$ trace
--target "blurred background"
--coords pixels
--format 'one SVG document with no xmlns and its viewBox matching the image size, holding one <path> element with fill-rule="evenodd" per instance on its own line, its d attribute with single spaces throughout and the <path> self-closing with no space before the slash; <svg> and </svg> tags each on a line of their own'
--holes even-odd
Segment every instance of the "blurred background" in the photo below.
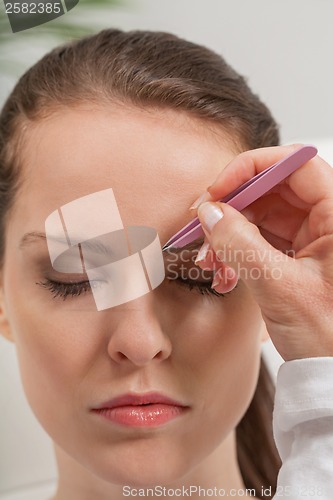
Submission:
<svg viewBox="0 0 333 500">
<path fill-rule="evenodd" d="M 76 7 L 63 16 L 39 27 L 13 34 L 4 11 L 4 3 L 0 1 L 0 107 L 9 94 L 19 76 L 45 53 L 59 43 L 108 27 L 116 27 L 127 30 L 140 29 L 168 31 L 187 39 L 204 45 L 222 54 L 237 71 L 246 77 L 251 87 L 269 107 L 280 125 L 282 144 L 298 141 L 312 143 L 318 147 L 320 155 L 333 165 L 333 100 L 332 93 L 333 71 L 332 59 L 333 37 L 332 23 L 333 15 L 333 1 L 326 0 L 253 0 L 249 2 L 237 0 L 123 0 L 81 0 Z M 46 500 L 54 492 L 57 473 L 50 441 L 37 422 L 26 402 L 21 386 L 14 346 L 0 337 L 0 500 Z M 268 341 L 263 348 L 274 378 L 282 360 Z"/>
</svg>

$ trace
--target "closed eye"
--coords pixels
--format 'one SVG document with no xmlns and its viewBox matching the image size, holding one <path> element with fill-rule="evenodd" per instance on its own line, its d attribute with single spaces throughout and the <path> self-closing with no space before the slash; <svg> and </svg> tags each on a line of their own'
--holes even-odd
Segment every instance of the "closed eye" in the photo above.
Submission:
<svg viewBox="0 0 333 500">
<path fill-rule="evenodd" d="M 187 279 L 176 278 L 178 279 L 172 280 L 177 284 L 186 287 L 190 291 L 194 290 L 204 295 L 220 297 L 225 297 L 229 295 L 238 285 L 238 283 L 230 292 L 224 293 L 218 293 L 215 289 L 211 288 L 212 282 L 204 282 Z"/>
</svg>

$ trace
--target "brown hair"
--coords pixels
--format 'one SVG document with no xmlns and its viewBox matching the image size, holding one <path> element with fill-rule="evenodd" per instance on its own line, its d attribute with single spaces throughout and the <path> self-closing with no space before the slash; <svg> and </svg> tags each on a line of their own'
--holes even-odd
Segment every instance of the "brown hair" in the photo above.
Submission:
<svg viewBox="0 0 333 500">
<path fill-rule="evenodd" d="M 208 49 L 164 32 L 133 31 L 129 32 L 108 28 L 95 35 L 57 47 L 45 56 L 21 77 L 5 104 L 0 116 L 0 264 L 2 268 L 4 257 L 6 221 L 22 181 L 20 170 L 20 151 L 25 129 L 30 122 L 44 118 L 60 105 L 69 106 L 85 101 L 101 103 L 110 101 L 128 103 L 143 107 L 164 107 L 185 111 L 192 115 L 221 125 L 233 140 L 239 151 L 279 144 L 278 128 L 268 109 L 249 88 L 244 78 L 235 72 L 220 56 Z M 256 494 L 260 497 L 261 486 L 266 488 L 271 486 L 274 495 L 278 471 L 281 464 L 272 435 L 272 417 L 274 386 L 262 358 L 257 388 L 250 406 L 237 427 L 237 447 L 239 464 L 246 487 L 256 489 Z"/>
</svg>

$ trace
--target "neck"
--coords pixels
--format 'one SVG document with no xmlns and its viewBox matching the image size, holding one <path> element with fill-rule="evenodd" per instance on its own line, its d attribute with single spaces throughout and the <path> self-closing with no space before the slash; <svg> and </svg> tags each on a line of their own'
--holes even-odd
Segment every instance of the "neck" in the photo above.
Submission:
<svg viewBox="0 0 333 500">
<path fill-rule="evenodd" d="M 246 490 L 237 461 L 235 431 L 232 431 L 227 437 L 206 459 L 180 479 L 165 486 L 165 490 L 174 490 L 178 489 L 182 492 L 180 496 L 186 496 L 186 489 L 191 492 L 191 499 L 201 498 L 205 494 L 202 490 L 225 489 L 225 495 L 235 498 L 245 497 L 243 491 L 237 494 L 238 490 Z M 109 483 L 99 478 L 86 469 L 55 445 L 55 450 L 58 468 L 58 489 L 52 500 L 90 500 L 94 499 L 103 500 L 124 500 L 124 496 L 149 496 L 139 492 L 144 490 L 141 486 L 137 488 L 128 486 L 125 490 L 123 485 Z M 161 493 L 155 496 L 151 493 L 154 488 L 150 486 L 149 498 L 161 497 Z M 156 485 L 160 491 L 162 491 L 163 485 Z M 167 497 L 167 492 L 162 496 Z M 201 487 L 201 495 L 198 494 Z"/>
</svg>

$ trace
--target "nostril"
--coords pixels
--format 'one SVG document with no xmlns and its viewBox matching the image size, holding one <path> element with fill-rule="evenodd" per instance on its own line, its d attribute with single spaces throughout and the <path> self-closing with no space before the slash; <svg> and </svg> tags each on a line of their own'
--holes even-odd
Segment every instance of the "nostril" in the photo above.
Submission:
<svg viewBox="0 0 333 500">
<path fill-rule="evenodd" d="M 155 354 L 154 358 L 160 359 L 163 358 L 163 352 L 164 351 L 160 350 Z"/>
<path fill-rule="evenodd" d="M 127 357 L 124 353 L 123 353 L 120 351 L 119 352 L 118 350 L 117 355 L 120 361 L 128 358 Z"/>
</svg>

